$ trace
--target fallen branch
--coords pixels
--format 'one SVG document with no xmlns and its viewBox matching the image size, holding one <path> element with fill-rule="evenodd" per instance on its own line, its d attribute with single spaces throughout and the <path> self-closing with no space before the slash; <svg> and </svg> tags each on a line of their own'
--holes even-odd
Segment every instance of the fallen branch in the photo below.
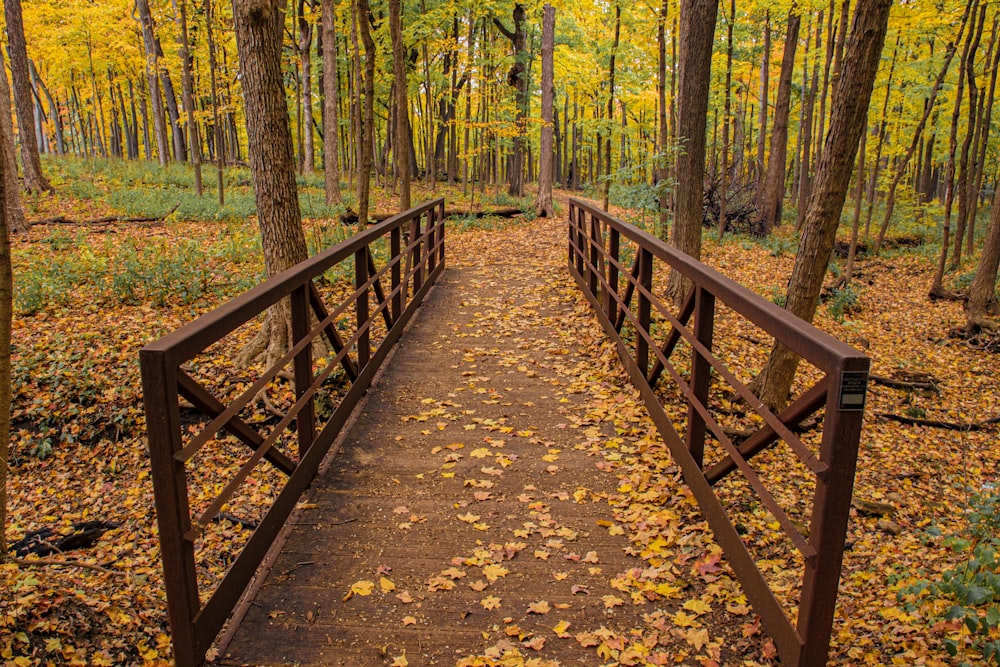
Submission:
<svg viewBox="0 0 1000 667">
<path fill-rule="evenodd" d="M 116 576 L 126 576 L 126 572 L 109 569 L 101 566 L 72 560 L 44 559 L 24 559 L 11 557 L 7 561 L 23 566 L 38 567 L 45 566 L 61 566 L 74 567 L 92 570 Z"/>
<path fill-rule="evenodd" d="M 64 216 L 56 216 L 35 221 L 30 222 L 30 226 L 53 224 L 82 225 L 102 226 L 117 223 L 135 223 L 160 224 L 177 210 L 180 205 L 179 201 L 169 212 L 162 216 L 154 217 L 134 217 L 108 216 L 87 220 L 76 220 L 68 218 Z"/>
<path fill-rule="evenodd" d="M 970 432 L 983 430 L 997 424 L 1000 424 L 1000 416 L 989 419 L 983 421 L 962 423 L 908 417 L 891 413 L 877 412 L 875 416 L 887 419 L 910 425 L 923 426 L 948 430 L 963 431 Z"/>
<path fill-rule="evenodd" d="M 446 218 L 467 217 L 481 218 L 486 217 L 512 218 L 525 213 L 521 208 L 509 208 L 485 209 L 446 209 L 444 214 Z M 342 223 L 347 224 L 357 224 L 358 220 L 358 214 L 352 210 L 346 210 L 339 218 Z M 369 214 L 369 222 L 374 223 L 381 222 L 397 214 L 376 213 L 378 214 Z"/>
<path fill-rule="evenodd" d="M 875 375 L 870 375 L 869 378 L 874 383 L 885 386 L 895 388 L 913 390 L 929 390 L 939 394 L 941 393 L 939 385 L 934 380 L 907 380 Z"/>
</svg>

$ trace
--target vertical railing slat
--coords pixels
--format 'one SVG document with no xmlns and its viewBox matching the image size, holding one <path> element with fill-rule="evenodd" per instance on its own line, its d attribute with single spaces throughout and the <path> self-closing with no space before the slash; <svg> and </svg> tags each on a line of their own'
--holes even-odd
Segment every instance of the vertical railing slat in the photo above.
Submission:
<svg viewBox="0 0 1000 667">
<path fill-rule="evenodd" d="M 297 344 L 309 334 L 311 321 L 309 299 L 309 283 L 295 289 L 290 296 L 291 306 L 291 324 L 293 344 Z M 294 387 L 296 400 L 302 397 L 312 382 L 313 375 L 312 364 L 312 345 L 307 345 L 295 356 L 293 364 Z M 300 460 L 313 442 L 315 435 L 315 417 L 314 402 L 311 398 L 299 413 L 296 419 Z"/>
<path fill-rule="evenodd" d="M 715 301 L 713 295 L 697 285 L 695 288 L 694 337 L 711 351 L 714 323 Z M 703 464 L 706 427 L 705 418 L 689 403 L 688 410 L 686 444 L 689 451 L 699 467 Z M 709 392 L 711 365 L 692 345 L 691 388 L 695 399 L 706 407 Z"/>
</svg>

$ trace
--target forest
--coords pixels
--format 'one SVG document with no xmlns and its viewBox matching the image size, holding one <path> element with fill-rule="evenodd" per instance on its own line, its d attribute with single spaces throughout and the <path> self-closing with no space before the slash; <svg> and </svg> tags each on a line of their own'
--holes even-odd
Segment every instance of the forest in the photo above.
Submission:
<svg viewBox="0 0 1000 667">
<path fill-rule="evenodd" d="M 755 0 L 564 3 L 433 0 L 115 0 L 4 0 L 0 90 L 0 506 L 0 656 L 9 664 L 165 664 L 173 659 L 147 459 L 138 349 L 323 249 L 427 199 L 445 197 L 451 249 L 472 257 L 486 240 L 524 249 L 567 215 L 568 197 L 583 197 L 653 234 L 872 357 L 872 374 L 830 664 L 1000 665 L 1000 494 L 998 484 L 1000 309 L 1000 132 L 993 112 L 1000 59 L 1000 7 L 982 0 Z M 781 409 L 796 379 L 798 359 L 779 344 L 746 355 L 764 366 L 751 384 L 764 405 Z M 239 344 L 242 365 L 269 364 L 292 346 L 272 311 Z M 778 664 L 773 645 L 737 599 L 717 600 L 744 625 L 739 664 Z M 710 641 L 697 641 L 684 664 L 726 664 Z M 608 639 L 593 664 L 662 664 L 625 659 Z M 474 664 L 555 664 L 486 656 Z M 619 498 L 642 505 L 630 484 L 619 487 Z M 675 299 L 681 289 L 664 275 L 661 289 Z M 594 382 L 622 383 L 603 367 Z"/>
</svg>

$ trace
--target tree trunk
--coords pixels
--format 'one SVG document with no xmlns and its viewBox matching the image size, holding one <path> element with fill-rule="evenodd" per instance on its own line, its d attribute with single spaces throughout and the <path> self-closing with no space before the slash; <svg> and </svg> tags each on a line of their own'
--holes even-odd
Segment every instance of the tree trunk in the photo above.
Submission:
<svg viewBox="0 0 1000 667">
<path fill-rule="evenodd" d="M 943 279 L 949 248 L 952 212 L 955 196 L 955 188 L 956 156 L 961 109 L 967 65 L 972 52 L 972 45 L 975 33 L 975 10 L 978 0 L 974 0 L 973 8 L 970 14 L 973 21 L 965 42 L 960 63 L 949 137 L 949 149 L 945 172 L 945 192 L 944 213 L 942 225 L 942 241 L 938 264 L 928 293 L 932 297 L 943 295 Z"/>
<path fill-rule="evenodd" d="M 53 98 L 50 91 L 42 79 L 37 70 L 33 61 L 29 60 L 30 74 L 33 82 L 37 83 L 37 87 L 45 97 L 49 108 L 49 112 L 54 124 L 56 144 L 56 150 L 58 155 L 64 155 L 66 151 L 64 139 L 64 132 L 59 105 Z"/>
<path fill-rule="evenodd" d="M 7 206 L 0 206 L 0 564 L 8 558 L 6 535 L 7 521 L 7 483 L 10 455 L 10 430 L 12 393 L 11 362 L 11 341 L 13 298 L 13 285 L 10 240 L 8 230 L 10 223 L 7 218 Z M 9 161 L 5 158 L 0 161 L 0 201 L 8 202 L 6 190 L 10 182 L 17 180 L 16 172 L 12 176 L 8 173 Z M 6 123 L 0 123 L 0 145 L 6 146 L 13 143 L 11 137 L 6 134 Z"/>
<path fill-rule="evenodd" d="M 615 83 L 615 66 L 620 37 L 621 15 L 621 2 L 615 2 L 615 20 L 609 67 L 609 83 L 605 137 L 605 181 L 602 188 L 603 192 L 602 208 L 607 211 L 609 207 L 609 200 L 612 175 L 612 142 L 614 111 Z"/>
<path fill-rule="evenodd" d="M 213 126 L 216 148 L 216 170 L 219 207 L 224 206 L 225 198 L 224 187 L 225 143 L 223 130 L 219 112 L 219 99 L 217 87 L 217 75 L 216 46 L 214 38 L 213 17 L 213 0 L 205 0 L 204 5 L 209 57 L 210 86 L 213 121 Z"/>
<path fill-rule="evenodd" d="M 373 124 L 374 86 L 376 48 L 371 33 L 369 0 L 356 0 L 356 16 L 365 53 L 365 60 L 363 81 L 364 89 L 363 111 L 360 116 L 361 128 L 358 154 L 359 158 L 359 171 L 357 183 L 357 202 L 359 218 L 359 224 L 363 229 L 368 223 L 371 172 L 373 168 L 374 132 Z"/>
<path fill-rule="evenodd" d="M 313 27 L 304 16 L 304 0 L 299 0 L 298 25 L 299 32 L 298 49 L 300 60 L 303 117 L 302 130 L 304 141 L 302 166 L 305 173 L 310 174 L 315 170 L 314 152 L 312 93 L 312 74 L 311 51 Z"/>
<path fill-rule="evenodd" d="M 11 108 L 10 92 L 6 76 L 0 76 L 0 150 L 2 150 L 3 185 L 4 205 L 0 207 L 6 209 L 5 214 L 6 225 L 10 232 L 26 232 L 30 227 L 25 218 L 20 199 L 20 190 L 13 137 L 13 126 L 10 112 Z M 2 48 L 0 49 L 0 72 L 4 72 Z M 3 266 L 4 257 L 0 254 L 0 272 L 4 271 Z M 4 298 L 1 290 L 0 292 L 0 298 Z M 0 245 L 0 253 L 4 250 Z"/>
<path fill-rule="evenodd" d="M 802 138 L 801 143 L 802 155 L 799 166 L 799 180 L 796 229 L 801 229 L 804 219 L 812 184 L 811 156 L 812 142 L 813 114 L 819 78 L 819 59 L 814 59 L 810 85 L 804 101 L 802 114 L 803 122 L 801 129 Z M 816 34 L 818 48 L 821 39 L 822 13 L 820 13 Z"/>
<path fill-rule="evenodd" d="M 13 94 L 17 117 L 22 161 L 24 169 L 24 188 L 30 192 L 55 191 L 43 173 L 40 161 L 38 144 L 34 132 L 35 123 L 27 52 L 20 0 L 4 0 L 4 5 L 13 89 Z"/>
<path fill-rule="evenodd" d="M 399 206 L 401 212 L 411 208 L 411 183 L 410 164 L 408 147 L 411 143 L 409 135 L 409 118 L 408 89 L 405 65 L 405 49 L 402 38 L 402 0 L 389 0 L 390 27 L 393 55 L 393 66 L 395 86 L 396 138 L 395 154 L 400 186 Z"/>
<path fill-rule="evenodd" d="M 770 53 L 771 47 L 770 41 L 771 33 L 769 10 L 766 11 L 763 38 L 763 51 L 760 78 L 761 82 L 760 89 L 760 128 L 757 145 L 756 184 L 758 208 L 762 208 L 765 176 L 765 150 L 767 138 L 769 82 Z"/>
<path fill-rule="evenodd" d="M 1000 65 L 1000 46 L 997 42 L 998 30 L 1000 26 L 1000 14 L 996 14 L 994 18 L 991 36 L 990 48 L 988 52 L 992 57 L 986 59 L 990 64 L 990 81 L 985 108 L 981 107 L 981 117 L 978 123 L 979 133 L 977 140 L 978 151 L 976 159 L 976 171 L 974 180 L 970 185 L 971 191 L 969 195 L 970 201 L 969 223 L 967 231 L 966 252 L 971 255 L 974 248 L 975 231 L 979 200 L 985 169 L 985 160 L 991 123 L 996 88 L 998 69 Z"/>
<path fill-rule="evenodd" d="M 768 235 L 781 221 L 786 163 L 788 125 L 795 54 L 801 20 L 799 15 L 792 10 L 789 15 L 778 87 L 767 169 L 763 190 L 760 214 L 761 233 Z"/>
<path fill-rule="evenodd" d="M 674 247 L 696 259 L 700 259 L 703 215 L 703 197 L 705 154 L 705 142 L 712 50 L 718 5 L 717 0 L 682 0 L 680 8 L 680 28 L 678 106 L 678 138 L 683 144 L 677 159 L 677 191 L 672 243 Z M 672 271 L 668 291 L 678 303 L 686 296 L 690 282 L 677 271 Z"/>
<path fill-rule="evenodd" d="M 541 79 L 541 112 L 542 120 L 539 150 L 539 174 L 536 212 L 539 217 L 551 218 L 554 214 L 552 192 L 554 171 L 553 166 L 553 127 L 554 85 L 553 62 L 555 26 L 555 9 L 552 5 L 546 4 L 543 11 L 543 19 L 541 49 L 542 68 Z"/>
<path fill-rule="evenodd" d="M 340 113 L 339 82 L 337 67 L 337 44 L 335 5 L 334 0 L 322 0 L 321 21 L 323 52 L 323 89 L 324 93 L 323 110 L 323 156 L 325 193 L 327 206 L 342 203 L 342 195 L 340 187 L 340 138 L 339 117 Z"/>
<path fill-rule="evenodd" d="M 514 197 L 522 197 L 524 193 L 524 138 L 529 99 L 527 67 L 528 55 L 526 48 L 525 19 L 525 9 L 521 3 L 515 3 L 512 14 L 514 30 L 507 29 L 499 19 L 494 18 L 495 25 L 512 43 L 516 59 L 508 75 L 507 83 L 515 89 L 516 117 L 515 121 L 516 129 L 513 137 L 508 176 L 508 194 Z"/>
<path fill-rule="evenodd" d="M 879 253 L 894 210 L 895 198 L 895 193 L 898 186 L 905 174 L 907 166 L 919 142 L 920 137 L 935 105 L 937 95 L 955 54 L 957 42 L 961 41 L 967 22 L 975 0 L 967 0 L 967 4 L 963 13 L 959 30 L 955 42 L 948 43 L 945 61 L 933 85 L 922 117 L 914 131 L 911 143 L 907 151 L 897 165 L 896 172 L 888 189 L 886 200 L 886 208 L 881 226 L 874 248 L 874 255 Z M 933 144 L 933 134 L 930 143 Z"/>
<path fill-rule="evenodd" d="M 173 0 L 175 14 L 179 23 L 178 52 L 182 66 L 182 97 L 185 110 L 190 148 L 191 161 L 194 171 L 196 196 L 201 197 L 203 192 L 200 143 L 198 125 L 195 119 L 194 100 L 194 86 L 192 70 L 192 57 L 190 52 L 189 43 L 186 0 Z"/>
<path fill-rule="evenodd" d="M 877 186 L 881 163 L 882 152 L 887 131 L 887 115 L 893 81 L 893 77 L 900 39 L 898 34 L 886 81 L 885 96 L 882 109 L 876 148 L 871 175 L 868 202 L 865 225 L 865 235 L 867 239 L 873 213 Z"/>
<path fill-rule="evenodd" d="M 858 0 L 848 44 L 843 57 L 839 80 L 834 90 L 829 131 L 817 167 L 814 191 L 811 195 L 793 270 L 789 281 L 785 308 L 793 314 L 810 322 L 816 310 L 823 281 L 832 253 L 836 233 L 850 180 L 852 168 L 862 132 L 866 131 L 865 120 L 885 37 L 891 0 Z M 761 401 L 773 409 L 786 405 L 799 358 L 785 346 L 777 344 L 754 384 Z"/>
<path fill-rule="evenodd" d="M 990 220 L 980 260 L 965 305 L 965 312 L 967 323 L 967 329 L 971 332 L 981 329 L 996 330 L 1000 325 L 993 316 L 1000 315 L 1000 309 L 996 296 L 996 285 L 1000 263 L 1000 187 L 994 193 Z"/>
<path fill-rule="evenodd" d="M 726 226 L 729 183 L 729 152 L 730 146 L 729 131 L 731 107 L 732 62 L 733 48 L 733 26 L 735 19 L 735 0 L 730 0 L 727 25 L 726 60 L 725 87 L 724 92 L 725 96 L 724 105 L 722 137 L 722 170 L 719 197 L 719 239 L 723 238 Z"/>
<path fill-rule="evenodd" d="M 152 109 L 154 132 L 156 140 L 159 162 L 163 167 L 169 162 L 170 152 L 167 135 L 166 124 L 166 118 L 160 89 L 159 66 L 153 22 L 148 0 L 136 0 L 135 6 L 138 13 L 146 56 L 146 70 L 147 82 Z"/>
<path fill-rule="evenodd" d="M 233 13 L 237 45 L 240 58 L 240 74 L 247 121 L 247 152 L 254 186 L 266 273 L 272 276 L 308 258 L 308 253 L 301 222 L 295 177 L 295 162 L 280 62 L 285 1 L 281 0 L 233 0 Z M 268 366 L 288 348 L 291 338 L 288 301 L 284 300 L 269 310 L 260 335 L 244 350 L 243 361 L 247 362 L 262 354 Z"/>
<path fill-rule="evenodd" d="M 659 205 L 659 221 L 657 235 L 664 240 L 668 240 L 670 213 L 670 193 L 674 190 L 669 181 L 670 175 L 670 145 L 667 100 L 666 22 L 670 0 L 663 0 L 657 18 L 658 70 L 658 140 L 659 148 L 657 158 L 657 185 Z"/>
</svg>

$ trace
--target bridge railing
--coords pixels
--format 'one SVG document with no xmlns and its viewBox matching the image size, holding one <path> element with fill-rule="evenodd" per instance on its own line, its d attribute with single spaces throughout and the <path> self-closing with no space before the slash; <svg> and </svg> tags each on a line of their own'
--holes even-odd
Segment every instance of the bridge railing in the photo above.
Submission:
<svg viewBox="0 0 1000 667">
<path fill-rule="evenodd" d="M 826 664 L 845 544 L 866 390 L 869 358 L 635 226 L 623 222 L 587 202 L 570 199 L 568 266 L 617 348 L 620 357 L 749 599 L 775 644 L 783 664 L 810 667 Z M 738 376 L 748 358 L 762 359 L 770 344 L 762 338 L 783 343 L 811 365 L 811 384 L 777 414 L 765 407 Z M 783 559 L 802 573 L 793 586 L 769 580 L 757 565 L 765 557 L 774 563 L 774 535 L 780 537 Z M 669 271 L 683 275 L 693 285 L 679 310 L 661 297 Z M 731 336 L 735 333 L 758 344 L 756 357 L 740 351 L 720 335 Z M 763 526 L 764 539 L 755 542 L 747 512 Z M 736 434 L 727 421 L 753 425 Z M 774 459 L 755 468 L 750 461 L 757 456 Z M 759 546 L 765 541 L 771 551 L 761 556 Z M 671 380 L 669 387 L 657 386 L 661 378 Z"/>
<path fill-rule="evenodd" d="M 140 361 L 162 562 L 176 663 L 182 667 L 200 664 L 256 572 L 289 515 L 396 340 L 444 266 L 444 201 L 436 198 L 367 229 L 271 279 L 140 350 Z M 290 314 L 291 344 L 272 365 L 257 376 L 232 361 L 271 307 Z M 237 516 L 245 498 L 255 499 L 257 516 L 249 521 Z M 206 564 L 203 544 L 206 540 L 224 547 Z M 238 523 L 252 529 L 252 533 L 239 530 Z"/>
</svg>

